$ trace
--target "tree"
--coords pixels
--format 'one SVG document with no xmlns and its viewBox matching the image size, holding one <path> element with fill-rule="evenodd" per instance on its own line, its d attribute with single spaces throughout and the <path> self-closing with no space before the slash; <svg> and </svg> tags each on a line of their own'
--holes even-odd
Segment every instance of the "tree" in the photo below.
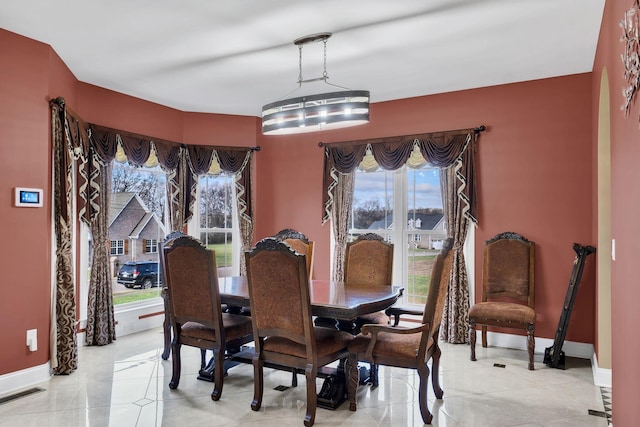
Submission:
<svg viewBox="0 0 640 427">
<path fill-rule="evenodd" d="M 228 228 L 232 227 L 232 203 L 229 201 L 233 200 L 233 183 L 231 178 L 227 176 L 221 176 L 217 177 L 208 177 L 206 184 L 201 186 L 201 206 L 200 204 L 201 225 L 206 228 Z"/>
<path fill-rule="evenodd" d="M 131 192 L 137 193 L 148 209 L 157 215 L 160 221 L 164 221 L 164 216 L 166 200 L 166 178 L 164 173 L 158 168 L 136 168 L 126 165 L 115 163 L 113 167 L 112 178 L 112 193 Z"/>
<path fill-rule="evenodd" d="M 354 228 L 363 229 L 367 229 L 375 222 L 384 219 L 386 210 L 385 208 L 381 206 L 379 199 L 368 199 L 363 201 L 358 200 L 354 200 L 353 219 Z"/>
</svg>

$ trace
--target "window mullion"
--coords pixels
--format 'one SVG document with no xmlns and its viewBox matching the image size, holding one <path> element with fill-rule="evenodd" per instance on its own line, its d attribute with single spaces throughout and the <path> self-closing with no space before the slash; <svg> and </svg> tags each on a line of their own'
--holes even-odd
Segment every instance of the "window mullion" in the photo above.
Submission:
<svg viewBox="0 0 640 427">
<path fill-rule="evenodd" d="M 393 171 L 393 213 L 394 223 L 392 232 L 393 236 L 392 240 L 397 248 L 394 252 L 394 265 L 401 268 L 394 268 L 392 280 L 394 284 L 405 284 L 407 280 L 406 272 L 407 268 L 406 252 L 401 248 L 407 248 L 407 239 L 405 230 L 406 226 L 407 210 L 407 202 L 406 198 L 407 192 L 407 179 L 405 167 Z"/>
</svg>

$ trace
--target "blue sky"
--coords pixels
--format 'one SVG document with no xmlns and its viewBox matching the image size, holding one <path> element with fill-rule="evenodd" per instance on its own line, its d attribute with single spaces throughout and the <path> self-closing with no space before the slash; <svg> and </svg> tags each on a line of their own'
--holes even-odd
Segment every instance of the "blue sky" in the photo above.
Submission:
<svg viewBox="0 0 640 427">
<path fill-rule="evenodd" d="M 442 204 L 438 170 L 434 168 L 426 168 L 417 170 L 413 169 L 408 169 L 409 190 L 410 194 L 409 201 L 409 209 L 418 208 L 442 208 Z M 385 171 L 378 171 L 371 173 L 365 173 L 361 172 L 356 174 L 356 189 L 354 195 L 354 203 L 358 204 L 370 200 L 375 199 L 379 200 L 381 206 L 384 206 L 385 192 Z M 393 177 L 393 172 L 388 171 L 386 184 L 388 196 L 392 195 Z"/>
</svg>

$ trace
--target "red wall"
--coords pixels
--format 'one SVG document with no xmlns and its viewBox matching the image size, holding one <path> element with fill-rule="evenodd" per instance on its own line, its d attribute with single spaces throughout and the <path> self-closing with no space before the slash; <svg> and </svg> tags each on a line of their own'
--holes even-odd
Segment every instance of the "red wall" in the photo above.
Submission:
<svg viewBox="0 0 640 427">
<path fill-rule="evenodd" d="M 637 358 L 640 353 L 640 341 L 637 337 L 636 327 L 640 322 L 638 274 L 635 268 L 640 252 L 640 223 L 637 218 L 640 207 L 640 179 L 637 172 L 640 155 L 640 130 L 638 126 L 640 111 L 640 104 L 636 98 L 627 118 L 620 109 L 623 102 L 622 88 L 627 86 L 620 57 L 624 49 L 620 39 L 622 32 L 618 25 L 626 10 L 634 3 L 630 1 L 619 2 L 607 1 L 605 8 L 594 68 L 592 89 L 594 117 L 593 123 L 594 141 L 597 136 L 598 99 L 603 68 L 607 69 L 610 93 L 611 153 L 611 234 L 616 243 L 616 258 L 612 263 L 611 291 L 612 319 L 612 387 L 615 406 L 613 420 L 615 427 L 636 426 L 640 417 L 640 407 L 637 403 L 640 375 L 640 365 Z"/>
<path fill-rule="evenodd" d="M 0 49 L 3 59 L 0 63 L 0 161 L 0 235 L 4 241 L 0 248 L 0 270 L 2 274 L 0 281 L 0 340 L 3 344 L 0 353 L 0 375 L 31 366 L 37 366 L 48 362 L 48 345 L 51 281 L 51 242 L 49 238 L 51 223 L 51 201 L 49 189 L 51 185 L 49 110 L 47 96 L 49 87 L 50 49 L 46 46 L 5 31 L 0 30 Z M 45 189 L 43 208 L 13 208 L 13 187 L 32 187 Z M 38 329 L 38 352 L 31 353 L 26 346 L 26 330 Z"/>
<path fill-rule="evenodd" d="M 591 144 L 591 75 L 587 74 L 374 104 L 370 124 L 341 130 L 295 136 L 267 137 L 261 135 L 257 118 L 186 113 L 79 82 L 70 88 L 71 74 L 56 64 L 49 64 L 50 49 L 42 44 L 0 31 L 0 42 L 17 55 L 17 60 L 3 66 L 2 93 L 10 93 L 19 103 L 0 106 L 2 161 L 0 172 L 0 213 L 11 220 L 0 223 L 2 235 L 10 235 L 17 243 L 3 247 L 3 266 L 25 265 L 25 259 L 46 260 L 29 271 L 30 282 L 37 282 L 36 288 L 28 287 L 23 272 L 13 271 L 4 282 L 19 285 L 3 286 L 0 310 L 2 320 L 11 322 L 17 331 L 3 340 L 7 348 L 21 349 L 10 354 L 0 368 L 0 374 L 35 366 L 48 360 L 44 350 L 32 355 L 25 354 L 24 337 L 27 328 L 38 327 L 41 339 L 39 348 L 46 349 L 49 312 L 50 226 L 48 209 L 25 212 L 10 207 L 10 188 L 19 184 L 49 188 L 50 172 L 49 128 L 47 96 L 65 95 L 69 106 L 87 121 L 165 139 L 195 143 L 227 145 L 260 145 L 255 168 L 256 240 L 286 227 L 299 229 L 315 241 L 314 269 L 316 278 L 329 278 L 330 224 L 321 225 L 321 193 L 323 152 L 318 143 L 464 128 L 485 124 L 488 130 L 481 134 L 478 150 L 479 212 L 480 223 L 476 235 L 476 259 L 481 259 L 482 241 L 499 232 L 509 230 L 520 232 L 537 243 L 536 271 L 538 323 L 537 336 L 550 338 L 554 336 L 574 257 L 571 247 L 574 241 L 592 245 Z M 592 267 L 588 264 L 566 339 L 594 343 L 594 275 Z M 29 149 L 15 155 L 15 141 L 23 141 Z M 35 174 L 26 166 L 35 160 L 42 168 Z M 474 276 L 479 285 L 480 266 L 478 262 Z M 51 194 L 46 190 L 47 204 Z"/>
</svg>

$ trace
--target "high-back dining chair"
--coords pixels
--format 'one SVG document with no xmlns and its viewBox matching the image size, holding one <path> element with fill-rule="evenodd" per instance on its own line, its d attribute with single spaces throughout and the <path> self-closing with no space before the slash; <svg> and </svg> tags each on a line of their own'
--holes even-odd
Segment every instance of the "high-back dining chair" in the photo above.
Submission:
<svg viewBox="0 0 640 427">
<path fill-rule="evenodd" d="M 309 240 L 302 232 L 287 228 L 278 232 L 274 237 L 285 242 L 298 253 L 306 255 L 306 265 L 309 279 L 312 279 L 313 265 L 313 250 L 314 242 Z"/>
<path fill-rule="evenodd" d="M 166 282 L 161 291 L 161 297 L 163 298 L 164 310 L 163 330 L 164 344 L 163 352 L 161 356 L 163 360 L 168 360 L 171 351 L 172 327 L 170 318 L 171 314 L 168 295 L 166 291 Z M 160 244 L 158 254 L 159 267 L 163 278 L 166 277 L 164 257 L 164 246 L 169 244 L 169 242 L 176 238 L 184 236 L 186 235 L 179 231 L 174 231 L 165 237 L 165 238 Z M 205 354 L 205 350 L 202 350 L 202 357 L 204 360 Z"/>
<path fill-rule="evenodd" d="M 347 365 L 348 379 L 347 388 L 350 410 L 356 411 L 356 396 L 359 379 L 357 369 L 353 368 L 358 360 L 368 361 L 377 365 L 384 365 L 403 368 L 416 369 L 419 376 L 419 405 L 423 422 L 429 424 L 433 417 L 427 406 L 427 393 L 429 370 L 427 363 L 432 358 L 432 369 L 431 376 L 434 393 L 437 399 L 441 399 L 444 393 L 439 383 L 439 363 L 441 351 L 438 345 L 438 338 L 443 309 L 453 261 L 452 240 L 447 238 L 440 254 L 436 257 L 431 274 L 431 283 L 423 313 L 422 325 L 409 328 L 399 326 L 366 324 L 362 327 L 362 331 L 349 345 L 349 357 Z"/>
<path fill-rule="evenodd" d="M 184 235 L 171 239 L 163 245 L 163 265 L 166 292 L 170 314 L 171 327 L 173 334 L 171 349 L 173 373 L 169 386 L 172 390 L 178 387 L 181 371 L 181 345 L 188 345 L 204 350 L 209 349 L 213 350 L 214 364 L 214 389 L 210 397 L 215 401 L 221 397 L 223 386 L 225 350 L 229 347 L 238 347 L 249 342 L 253 341 L 251 320 L 245 316 L 222 313 L 214 251 L 208 250 L 196 239 L 190 236 Z M 201 369 L 205 367 L 204 351 L 202 351 Z"/>
<path fill-rule="evenodd" d="M 382 236 L 374 233 L 367 233 L 359 236 L 356 240 L 347 243 L 346 248 L 344 266 L 344 282 L 364 284 L 379 286 L 391 286 L 393 270 L 393 244 L 386 242 Z M 357 317 L 354 322 L 354 333 L 358 334 L 363 324 L 380 324 L 385 325 L 389 323 L 389 317 L 384 310 Z M 374 388 L 378 386 L 377 366 L 373 362 L 370 367 L 368 380 Z"/>
<path fill-rule="evenodd" d="M 535 308 L 534 279 L 535 243 L 516 233 L 509 232 L 499 234 L 485 242 L 484 253 L 482 297 L 481 302 L 474 304 L 469 311 L 469 333 L 471 352 L 471 360 L 475 362 L 476 325 L 482 325 L 482 346 L 487 348 L 487 325 L 501 327 L 523 329 L 527 334 L 529 362 L 528 369 L 534 371 L 534 335 L 536 315 Z"/>
<path fill-rule="evenodd" d="M 353 337 L 350 333 L 319 327 L 314 327 L 312 318 L 309 283 L 305 255 L 297 253 L 287 244 L 274 238 L 265 238 L 256 244 L 252 250 L 245 253 L 255 348 L 255 354 L 253 358 L 254 372 L 254 395 L 251 407 L 255 412 L 260 409 L 263 397 L 263 370 L 265 363 L 305 370 L 306 379 L 307 407 L 304 422 L 305 426 L 310 426 L 314 423 L 317 404 L 316 379 L 318 368 L 340 359 L 347 359 L 347 346 Z"/>
</svg>

